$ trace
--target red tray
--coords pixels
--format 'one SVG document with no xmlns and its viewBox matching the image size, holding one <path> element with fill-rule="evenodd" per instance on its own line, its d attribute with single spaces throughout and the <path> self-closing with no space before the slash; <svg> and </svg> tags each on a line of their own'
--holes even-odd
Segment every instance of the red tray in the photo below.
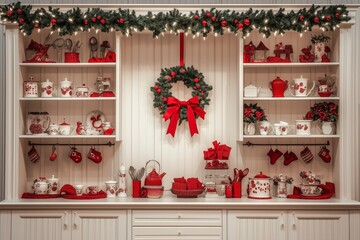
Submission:
<svg viewBox="0 0 360 240">
<path fill-rule="evenodd" d="M 202 194 L 205 188 L 200 188 L 202 189 L 190 190 L 185 190 L 175 189 L 171 189 L 171 192 L 177 196 L 179 198 L 197 198 L 198 195 Z"/>
</svg>

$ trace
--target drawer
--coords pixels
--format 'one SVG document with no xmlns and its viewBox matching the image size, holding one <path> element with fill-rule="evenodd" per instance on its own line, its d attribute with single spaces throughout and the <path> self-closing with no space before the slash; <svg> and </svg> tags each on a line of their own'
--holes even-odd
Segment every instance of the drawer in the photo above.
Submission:
<svg viewBox="0 0 360 240">
<path fill-rule="evenodd" d="M 132 227 L 132 240 L 149 239 L 187 239 L 198 240 L 202 239 L 203 240 L 218 239 L 218 240 L 222 239 L 222 227 Z"/>
<path fill-rule="evenodd" d="M 197 210 L 193 211 L 189 210 L 171 210 L 167 211 L 151 210 L 134 210 L 132 213 L 132 226 L 218 226 L 222 227 L 222 211 L 212 210 L 208 211 L 204 210 Z"/>
</svg>

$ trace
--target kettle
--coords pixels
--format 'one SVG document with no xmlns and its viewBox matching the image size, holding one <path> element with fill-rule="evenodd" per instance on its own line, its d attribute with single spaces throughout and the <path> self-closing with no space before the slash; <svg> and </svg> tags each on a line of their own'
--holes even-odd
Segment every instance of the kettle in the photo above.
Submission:
<svg viewBox="0 0 360 240">
<path fill-rule="evenodd" d="M 283 80 L 279 77 L 275 77 L 277 78 L 275 79 L 269 83 L 270 90 L 273 92 L 273 97 L 284 97 L 284 93 L 285 91 L 288 87 L 288 82 L 287 80 Z"/>
<path fill-rule="evenodd" d="M 162 184 L 162 179 L 165 175 L 166 173 L 164 172 L 160 174 L 153 168 L 151 172 L 147 174 L 146 178 L 145 179 L 145 185 L 148 186 L 161 186 Z M 158 161 L 154 160 L 150 160 L 146 163 L 145 168 L 147 172 L 147 165 L 152 161 L 157 163 L 159 168 L 159 173 L 160 171 L 160 165 Z"/>
</svg>

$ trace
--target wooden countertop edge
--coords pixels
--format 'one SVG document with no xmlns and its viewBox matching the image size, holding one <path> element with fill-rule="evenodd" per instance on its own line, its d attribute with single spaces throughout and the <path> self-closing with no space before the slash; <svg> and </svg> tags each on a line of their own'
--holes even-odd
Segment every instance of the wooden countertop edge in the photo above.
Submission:
<svg viewBox="0 0 360 240">
<path fill-rule="evenodd" d="M 133 198 L 117 199 L 80 200 L 50 199 L 39 200 L 31 199 L 7 200 L 0 203 L 0 210 L 36 210 L 76 209 L 101 210 L 105 209 L 116 210 L 159 209 L 163 210 L 178 209 L 194 209 L 198 210 L 207 209 L 230 210 L 274 210 L 278 209 L 297 210 L 306 210 L 310 209 L 323 210 L 360 210 L 360 202 L 352 200 L 341 200 L 337 199 L 321 200 L 278 199 L 264 200 L 252 200 L 245 197 L 236 199 L 209 199 L 205 198 L 189 199 L 166 198 L 164 199 L 131 199 Z"/>
</svg>

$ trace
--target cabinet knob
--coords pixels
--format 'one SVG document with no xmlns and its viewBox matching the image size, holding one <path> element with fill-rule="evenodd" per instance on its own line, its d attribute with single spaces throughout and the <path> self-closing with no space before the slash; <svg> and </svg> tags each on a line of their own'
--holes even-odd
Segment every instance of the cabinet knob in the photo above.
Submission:
<svg viewBox="0 0 360 240">
<path fill-rule="evenodd" d="M 75 228 L 78 226 L 77 221 L 77 212 L 73 212 L 73 223 Z"/>
<path fill-rule="evenodd" d="M 64 228 L 67 228 L 68 226 L 68 222 L 67 211 L 65 211 L 64 214 L 63 222 Z"/>
<path fill-rule="evenodd" d="M 178 218 L 180 219 L 181 218 L 181 214 L 178 214 Z"/>
<path fill-rule="evenodd" d="M 178 231 L 178 235 L 181 235 L 181 233 L 182 232 Z"/>
</svg>

